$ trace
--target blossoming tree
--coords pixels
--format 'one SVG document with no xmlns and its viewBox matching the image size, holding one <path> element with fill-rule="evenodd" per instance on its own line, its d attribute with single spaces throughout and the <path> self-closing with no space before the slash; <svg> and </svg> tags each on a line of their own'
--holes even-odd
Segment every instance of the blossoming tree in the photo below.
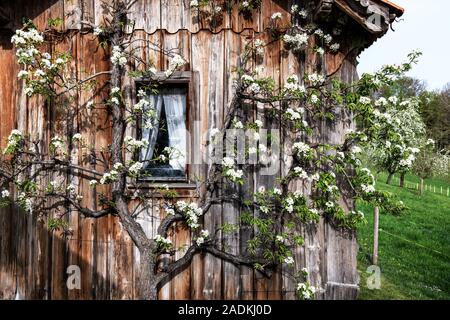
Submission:
<svg viewBox="0 0 450 320">
<path fill-rule="evenodd" d="M 431 142 L 425 140 L 425 126 L 419 113 L 419 101 L 415 98 L 410 98 L 401 102 L 395 95 L 388 98 L 381 97 L 375 101 L 375 106 L 378 107 L 374 115 L 378 122 L 378 125 L 385 139 L 376 141 L 370 144 L 368 150 L 376 166 L 380 169 L 388 172 L 387 184 L 390 184 L 393 176 L 398 172 L 403 175 L 411 169 L 417 155 L 422 147 L 424 147 Z"/>
<path fill-rule="evenodd" d="M 150 129 L 158 124 L 154 105 L 143 90 L 138 93 L 139 102 L 130 106 L 123 95 L 123 79 L 130 61 L 145 64 L 145 71 L 130 75 L 152 79 L 147 89 L 157 92 L 159 83 L 172 77 L 175 71 L 187 63 L 181 55 L 165 52 L 170 58 L 170 67 L 161 74 L 132 49 L 131 43 L 147 40 L 133 38 L 128 31 L 134 25 L 127 16 L 135 1 L 115 0 L 110 4 L 111 18 L 107 24 L 99 25 L 82 22 L 93 29 L 101 44 L 111 50 L 111 69 L 90 75 L 81 81 L 75 80 L 68 69 L 72 57 L 64 52 L 45 52 L 45 42 L 54 40 L 55 30 L 51 28 L 41 32 L 31 23 L 26 23 L 12 38 L 22 70 L 17 75 L 25 83 L 25 93 L 29 96 L 41 96 L 69 119 L 77 114 L 76 97 L 79 93 L 94 88 L 96 77 L 109 76 L 108 97 L 104 103 L 89 101 L 85 108 L 105 108 L 110 112 L 112 121 L 112 144 L 89 156 L 101 163 L 103 170 L 89 168 L 73 163 L 73 146 L 85 144 L 82 134 L 75 132 L 68 139 L 63 136 L 53 136 L 47 147 L 42 147 L 42 142 L 17 130 L 12 130 L 3 153 L 1 172 L 1 204 L 16 203 L 31 214 L 45 215 L 54 208 L 75 211 L 90 219 L 116 214 L 140 253 L 140 297 L 156 300 L 158 288 L 190 263 L 197 253 L 206 252 L 233 264 L 248 266 L 268 276 L 277 265 L 283 264 L 295 270 L 293 252 L 305 242 L 296 229 L 297 225 L 317 223 L 322 218 L 327 219 L 338 228 L 354 229 L 364 221 L 364 214 L 355 208 L 355 199 L 371 202 L 397 213 L 405 209 L 402 204 L 394 201 L 390 194 L 376 190 L 374 177 L 368 169 L 361 166 L 360 156 L 363 146 L 392 144 L 383 151 L 391 159 L 398 159 L 395 170 L 407 163 L 416 151 L 405 144 L 405 122 L 411 122 L 413 102 L 400 103 L 394 98 L 374 101 L 370 98 L 374 92 L 408 70 L 418 57 L 418 53 L 412 53 L 407 62 L 399 66 L 386 66 L 374 74 L 364 74 L 358 82 L 347 84 L 313 69 L 302 77 L 293 74 L 279 87 L 272 77 L 264 77 L 248 60 L 264 52 L 266 44 L 262 41 L 249 42 L 240 58 L 240 67 L 237 71 L 233 98 L 222 125 L 211 131 L 211 143 L 216 154 L 227 154 L 220 162 L 212 164 L 204 182 L 204 191 L 197 201 L 187 202 L 174 200 L 175 191 L 163 186 L 155 190 L 143 189 L 139 183 L 145 163 L 127 155 L 138 152 L 149 143 L 125 134 L 126 128 L 141 120 Z M 262 106 L 282 128 L 282 141 L 291 148 L 286 151 L 293 159 L 281 174 L 276 187 L 260 186 L 257 191 L 244 197 L 235 190 L 250 183 L 246 174 L 249 167 L 236 161 L 240 151 L 234 144 L 231 150 L 226 150 L 226 129 L 244 129 L 252 131 L 251 146 L 243 151 L 246 156 L 272 157 L 272 147 L 261 140 L 262 120 L 253 120 L 239 108 L 243 105 Z M 271 16 L 269 33 L 276 39 L 281 39 L 288 50 L 300 55 L 306 50 L 312 50 L 318 55 L 338 51 L 340 46 L 331 35 L 306 21 L 312 9 L 293 6 L 291 12 L 301 23 L 283 26 L 279 12 Z M 164 202 L 161 208 L 166 214 L 153 238 L 148 238 L 129 205 L 130 200 L 138 201 L 141 209 L 152 205 L 150 200 L 154 194 L 164 195 Z M 334 112 L 338 108 L 348 111 L 359 128 L 347 133 L 341 144 L 330 144 L 314 139 L 324 121 L 335 122 L 341 121 Z M 211 206 L 229 199 L 237 201 L 242 209 L 237 223 L 224 223 L 216 231 L 202 228 L 202 217 L 210 213 Z M 60 174 L 61 170 L 89 181 L 90 188 L 102 188 L 101 210 L 93 210 L 82 205 L 71 181 Z M 217 231 L 226 233 L 250 227 L 254 232 L 247 242 L 248 252 L 240 254 L 232 253 L 218 244 Z M 179 222 L 185 223 L 193 236 L 187 248 L 177 248 L 168 237 L 169 228 Z M 297 284 L 298 298 L 312 299 L 317 289 L 308 282 L 308 269 L 302 269 L 289 275 Z M 222 8 L 207 1 L 191 1 L 191 7 L 214 22 Z M 168 148 L 148 162 L 166 161 L 177 157 L 179 150 Z M 303 181 L 311 190 L 309 196 L 291 187 L 295 181 Z M 182 257 L 161 265 L 158 258 L 163 255 L 172 255 L 183 250 Z M 244 12 L 256 8 L 261 1 L 243 1 L 239 7 Z M 62 217 L 50 220 L 53 227 L 71 231 Z M 342 204 L 343 199 L 350 200 L 350 210 Z M 393 115 L 399 106 L 403 117 Z M 407 128 L 413 134 L 422 128 Z M 249 214 L 249 210 L 258 210 L 258 216 Z"/>
</svg>

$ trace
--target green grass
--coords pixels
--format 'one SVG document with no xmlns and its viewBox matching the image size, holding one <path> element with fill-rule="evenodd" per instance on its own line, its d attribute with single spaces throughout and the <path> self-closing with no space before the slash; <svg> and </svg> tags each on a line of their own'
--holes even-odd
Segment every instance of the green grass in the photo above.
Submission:
<svg viewBox="0 0 450 320">
<path fill-rule="evenodd" d="M 360 249 L 358 260 L 358 268 L 361 278 L 360 284 L 361 290 L 360 299 L 450 299 L 450 197 L 445 196 L 449 183 L 443 180 L 433 179 L 425 182 L 436 186 L 436 192 L 440 192 L 440 186 L 442 186 L 445 194 L 426 192 L 421 197 L 417 190 L 413 189 L 419 180 L 416 176 L 408 175 L 405 180 L 410 183 L 410 188 L 398 188 L 398 178 L 393 179 L 394 185 L 385 185 L 386 175 L 379 174 L 377 184 L 378 188 L 392 192 L 410 208 L 409 213 L 398 217 L 381 212 L 380 217 L 379 250 L 379 265 L 381 269 L 381 288 L 377 290 L 371 290 L 367 288 L 366 283 L 367 276 L 366 269 L 371 263 L 371 258 L 373 243 L 373 207 L 360 203 L 357 208 L 365 212 L 368 221 L 367 225 L 360 228 L 358 238 Z"/>
</svg>

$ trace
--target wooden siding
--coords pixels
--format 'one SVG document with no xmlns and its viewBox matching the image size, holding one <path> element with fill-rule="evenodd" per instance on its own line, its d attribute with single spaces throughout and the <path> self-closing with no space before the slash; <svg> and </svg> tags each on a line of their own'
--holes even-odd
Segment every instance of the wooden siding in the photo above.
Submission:
<svg viewBox="0 0 450 320">
<path fill-rule="evenodd" d="M 66 216 L 74 233 L 67 238 L 56 231 L 50 232 L 47 228 L 47 219 L 29 215 L 12 206 L 0 210 L 0 299 L 132 299 L 136 297 L 136 280 L 138 276 L 139 254 L 116 217 L 105 217 L 98 219 L 84 219 L 74 212 Z M 272 12 L 281 11 L 285 19 L 289 19 L 288 9 L 294 1 L 264 1 L 261 10 L 255 11 L 251 20 L 244 19 L 235 9 L 225 14 L 221 27 L 211 29 L 202 21 L 198 21 L 189 9 L 189 0 L 139 0 L 131 17 L 136 19 L 135 36 L 156 42 L 166 49 L 177 49 L 189 62 L 186 68 L 194 73 L 192 88 L 195 92 L 194 102 L 198 107 L 202 132 L 220 125 L 233 95 L 233 71 L 238 62 L 238 56 L 246 43 L 257 37 L 268 43 L 263 63 L 265 74 L 273 76 L 279 85 L 293 72 L 301 76 L 313 64 L 322 63 L 327 71 L 333 71 L 343 59 L 342 55 L 326 57 L 323 61 L 314 61 L 309 55 L 302 59 L 284 51 L 279 41 L 272 42 L 264 31 Z M 57 126 L 60 115 L 38 99 L 28 99 L 23 93 L 21 82 L 17 80 L 18 67 L 10 40 L 11 34 L 5 31 L 0 34 L 0 140 L 3 148 L 11 128 L 17 128 L 28 134 L 37 135 L 45 141 L 57 132 L 70 136 L 67 128 L 80 132 L 97 151 L 111 141 L 110 119 L 105 112 L 82 112 L 72 119 L 74 123 Z M 208 255 L 197 255 L 190 266 L 160 289 L 160 299 L 293 299 L 295 287 L 291 280 L 281 274 L 281 269 L 268 280 L 247 267 L 239 268 Z M 351 298 L 356 296 L 358 281 L 356 267 L 357 244 L 354 234 L 344 234 L 322 221 L 316 226 L 299 226 L 299 231 L 305 238 L 305 245 L 295 253 L 298 268 L 306 267 L 311 270 L 311 283 L 323 288 L 319 298 Z M 6 2 L 11 4 L 14 22 L 24 16 L 32 18 L 39 27 L 44 27 L 48 18 L 62 17 L 66 29 L 80 29 L 80 19 L 99 23 L 105 15 L 98 0 L 39 1 L 39 5 L 24 5 L 24 0 Z M 74 58 L 70 66 L 73 74 L 82 80 L 87 73 L 109 69 L 109 55 L 98 44 L 91 33 L 72 32 L 64 42 L 55 46 L 59 50 L 68 50 Z M 213 205 L 204 222 L 206 228 L 212 230 L 223 222 L 236 222 L 239 212 L 232 204 Z M 164 212 L 155 210 L 141 213 L 138 217 L 149 237 L 153 237 Z M 98 196 L 82 179 L 72 177 L 85 204 L 93 208 L 97 206 Z M 81 290 L 68 290 L 66 284 L 68 265 L 79 265 L 82 273 Z M 224 237 L 222 242 L 234 252 L 244 251 L 249 234 L 241 233 Z M 353 124 L 343 121 L 343 125 L 333 128 L 324 123 L 319 139 L 330 140 L 339 139 L 344 129 Z M 102 78 L 97 92 L 80 94 L 75 108 L 81 108 L 90 99 L 100 103 L 107 93 L 100 90 L 107 79 Z M 169 63 L 165 57 L 147 47 L 139 49 L 143 57 L 152 58 L 158 69 L 165 69 Z M 261 185 L 273 186 L 276 178 L 252 172 L 249 180 L 256 189 Z M 170 232 L 174 243 L 181 245 L 189 240 L 189 234 L 180 224 Z M 338 76 L 347 81 L 356 79 L 355 63 L 345 62 Z M 265 120 L 267 128 L 279 128 L 279 124 L 271 122 L 260 110 L 251 117 Z M 132 101 L 134 85 L 130 79 L 123 79 L 126 86 L 125 96 Z M 89 149 L 73 150 L 72 154 L 81 164 Z M 307 192 L 309 186 L 293 185 L 292 188 L 302 188 Z M 200 173 L 205 173 L 205 167 L 195 169 Z M 179 200 L 193 198 L 182 196 Z"/>
</svg>

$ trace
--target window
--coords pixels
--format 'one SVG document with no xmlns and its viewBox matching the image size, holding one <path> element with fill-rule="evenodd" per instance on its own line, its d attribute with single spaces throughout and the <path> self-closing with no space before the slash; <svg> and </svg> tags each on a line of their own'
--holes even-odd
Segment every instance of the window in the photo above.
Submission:
<svg viewBox="0 0 450 320">
<path fill-rule="evenodd" d="M 148 141 L 148 146 L 142 149 L 140 155 L 140 161 L 145 163 L 144 170 L 148 175 L 150 180 L 184 181 L 187 177 L 187 143 L 188 87 L 182 84 L 160 86 L 157 92 L 149 93 L 147 97 L 151 104 L 146 108 L 152 108 L 154 115 L 153 128 L 149 128 L 141 122 L 141 138 Z"/>
</svg>

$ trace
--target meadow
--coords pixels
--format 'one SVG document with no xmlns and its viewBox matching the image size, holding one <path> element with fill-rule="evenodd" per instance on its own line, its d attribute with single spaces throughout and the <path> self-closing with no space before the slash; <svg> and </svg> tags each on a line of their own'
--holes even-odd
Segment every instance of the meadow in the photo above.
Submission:
<svg viewBox="0 0 450 320">
<path fill-rule="evenodd" d="M 450 299 L 450 199 L 447 195 L 447 189 L 450 183 L 438 178 L 426 180 L 425 183 L 432 186 L 431 191 L 427 191 L 421 196 L 417 189 L 418 177 L 411 175 L 406 176 L 406 186 L 401 189 L 398 185 L 398 177 L 394 178 L 392 185 L 386 185 L 386 174 L 378 174 L 377 179 L 377 185 L 379 189 L 392 192 L 409 207 L 409 212 L 401 216 L 394 216 L 384 212 L 380 212 L 379 251 L 379 266 L 381 270 L 381 289 L 370 290 L 366 285 L 367 277 L 371 275 L 366 272 L 371 263 L 373 243 L 373 207 L 363 203 L 358 203 L 358 209 L 365 213 L 368 223 L 360 228 L 358 238 L 360 249 L 358 259 L 358 270 L 360 274 L 360 294 L 359 299 Z"/>
</svg>

